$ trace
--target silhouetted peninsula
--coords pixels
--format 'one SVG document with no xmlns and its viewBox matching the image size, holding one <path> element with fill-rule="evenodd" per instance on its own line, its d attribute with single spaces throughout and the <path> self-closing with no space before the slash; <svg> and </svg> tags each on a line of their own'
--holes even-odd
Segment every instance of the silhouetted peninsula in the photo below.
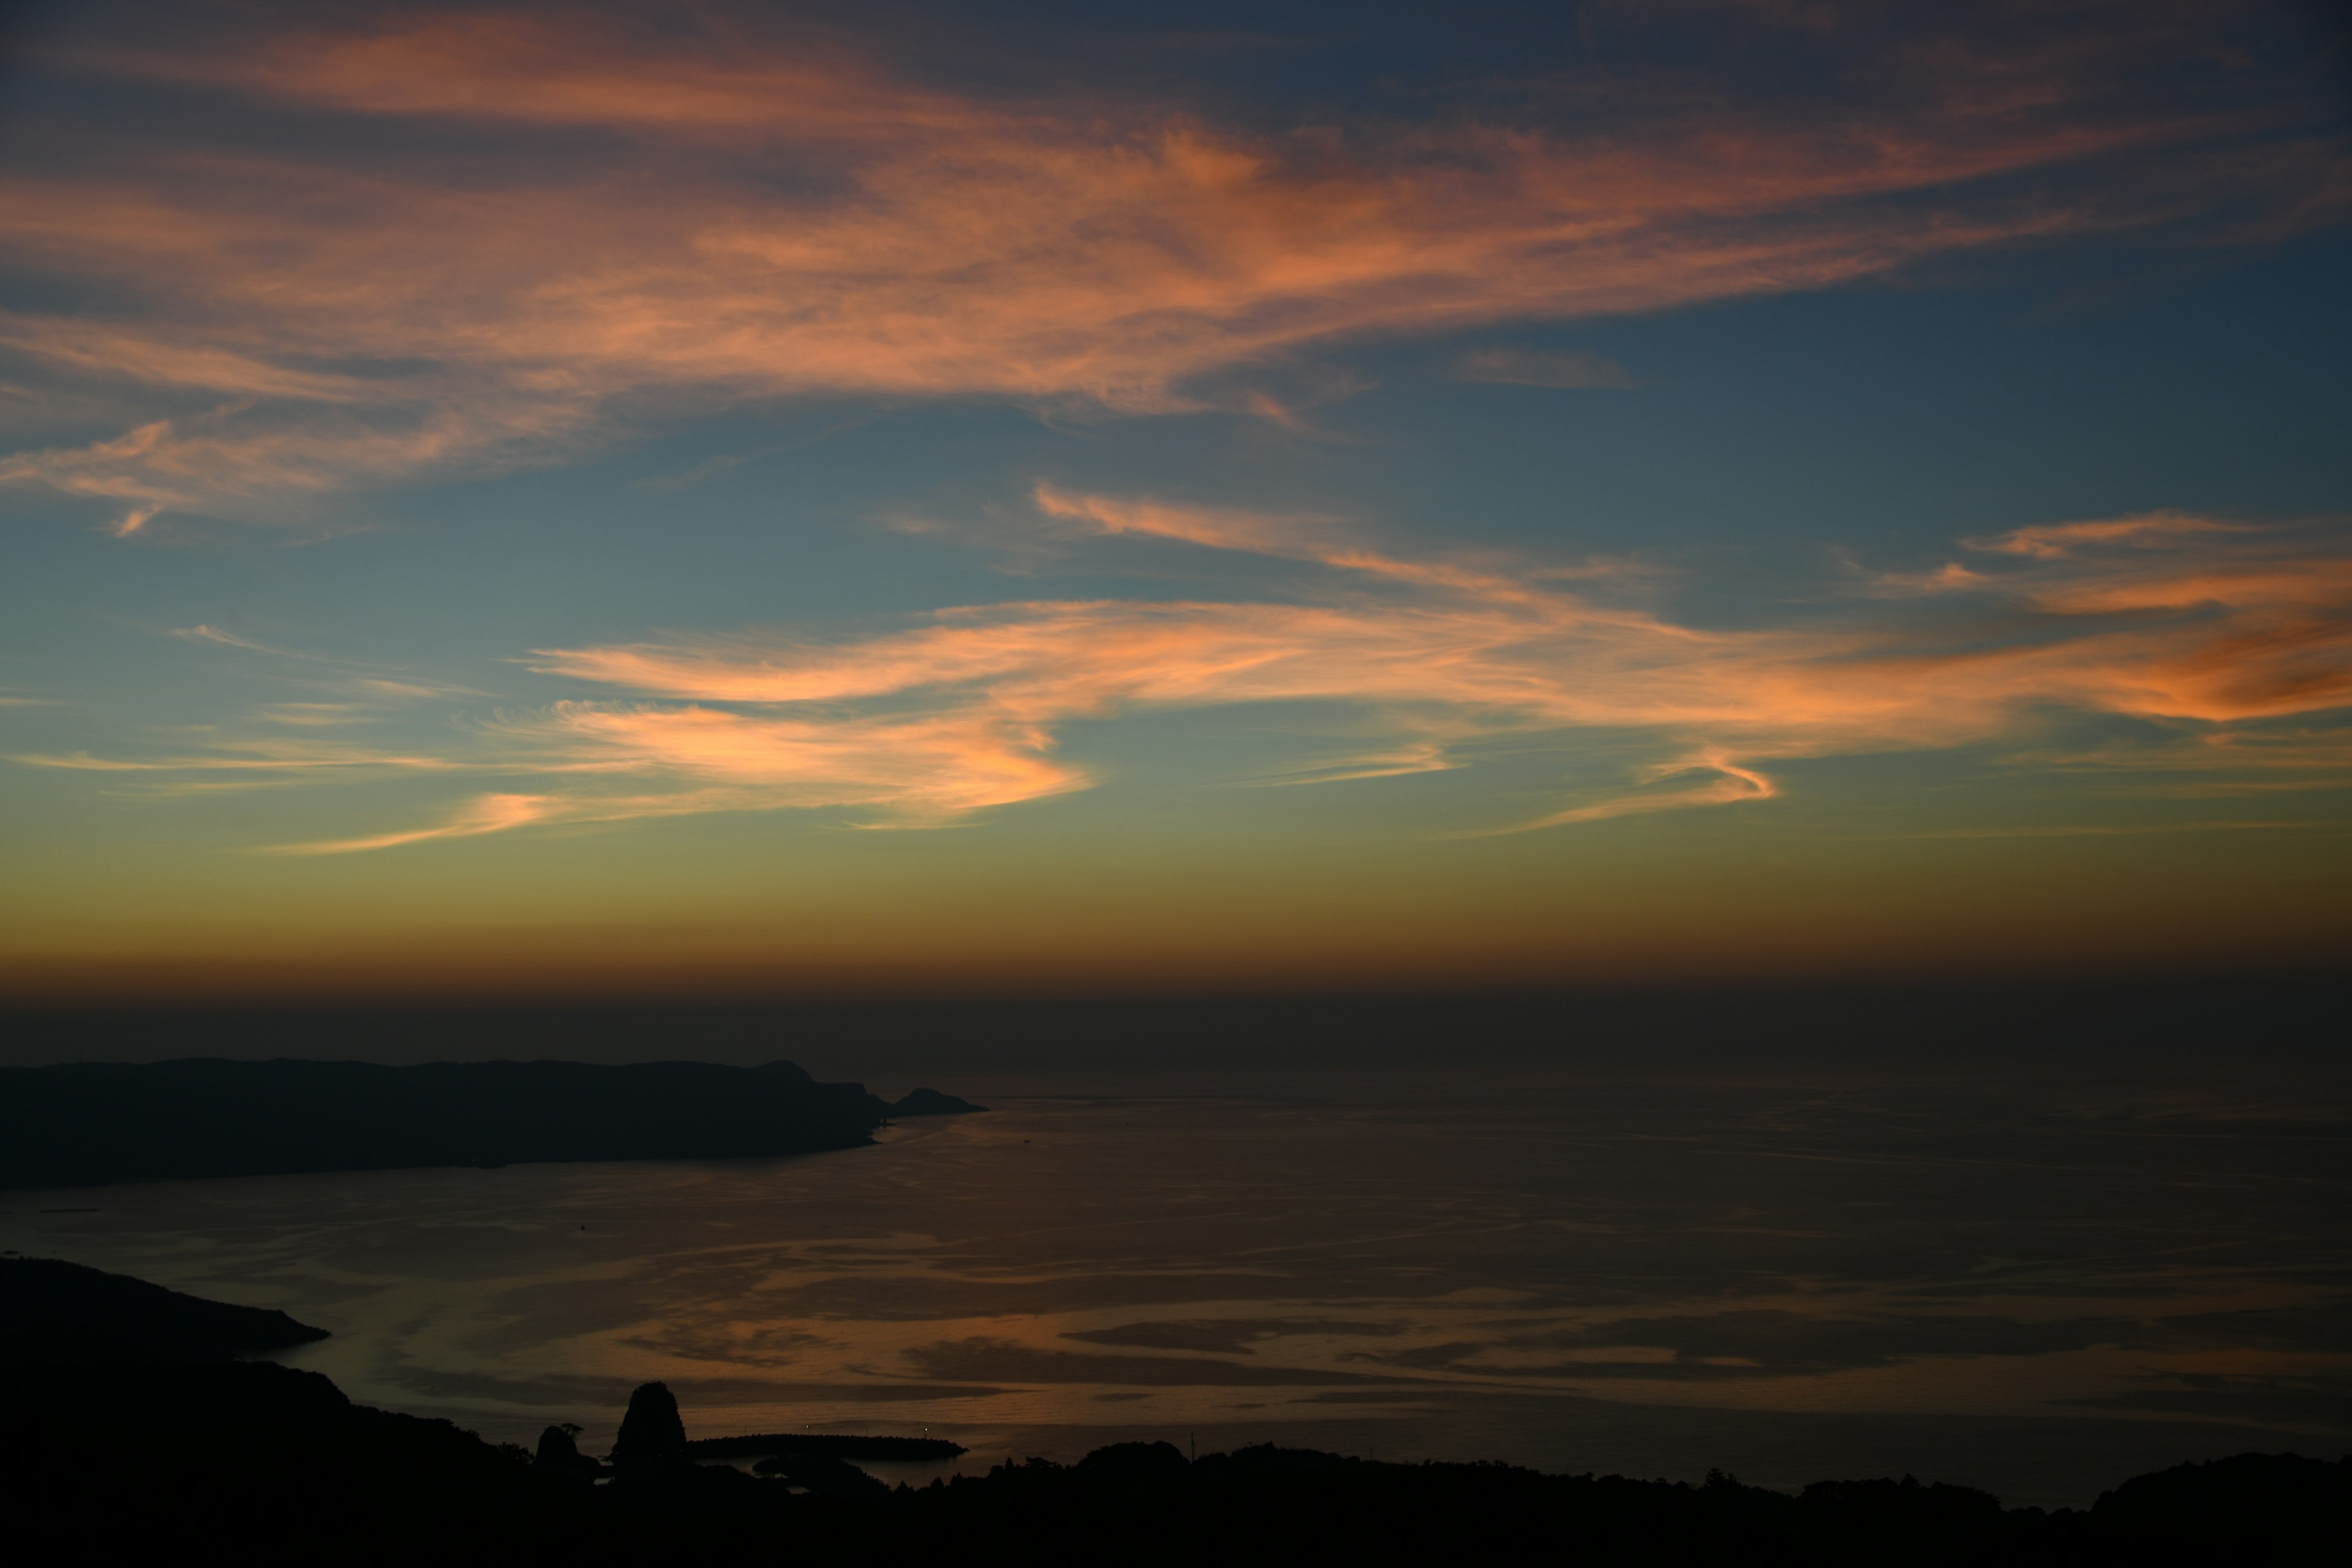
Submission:
<svg viewBox="0 0 2352 1568">
<path fill-rule="evenodd" d="M 353 1062 L 196 1058 L 149 1064 L 79 1064 L 0 1070 L 0 1187 L 69 1186 L 156 1179 L 455 1165 L 494 1166 L 528 1162 L 736 1158 L 798 1153 L 864 1145 L 887 1118 L 982 1109 L 928 1089 L 887 1104 L 856 1083 L 819 1083 L 793 1064 L 778 1060 L 752 1069 L 685 1061 L 609 1066 L 543 1060 L 389 1067 Z"/>
<path fill-rule="evenodd" d="M 0 1356 L 12 1363 L 126 1355 L 200 1361 L 285 1349 L 328 1337 L 328 1331 L 298 1321 L 281 1310 L 238 1306 L 188 1295 L 143 1280 L 58 1259 L 0 1257 Z"/>
</svg>

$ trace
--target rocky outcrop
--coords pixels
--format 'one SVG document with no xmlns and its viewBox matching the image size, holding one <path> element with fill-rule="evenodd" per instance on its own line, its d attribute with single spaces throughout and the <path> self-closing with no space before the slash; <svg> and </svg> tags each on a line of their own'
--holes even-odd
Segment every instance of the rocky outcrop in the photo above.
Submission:
<svg viewBox="0 0 2352 1568">
<path fill-rule="evenodd" d="M 559 1476 L 582 1480 L 593 1480 L 605 1468 L 594 1458 L 579 1452 L 576 1440 L 583 1429 L 574 1423 L 548 1426 L 542 1432 L 533 1458 L 533 1468 Z"/>
<path fill-rule="evenodd" d="M 634 1389 L 609 1460 L 614 1470 L 625 1477 L 680 1470 L 691 1465 L 677 1402 L 664 1383 L 654 1382 L 642 1384 Z"/>
</svg>

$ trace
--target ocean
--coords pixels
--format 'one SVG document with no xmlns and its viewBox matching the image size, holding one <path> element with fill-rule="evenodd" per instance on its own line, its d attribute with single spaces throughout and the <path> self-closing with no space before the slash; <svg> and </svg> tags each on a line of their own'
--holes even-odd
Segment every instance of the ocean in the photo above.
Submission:
<svg viewBox="0 0 2352 1568">
<path fill-rule="evenodd" d="M 696 1436 L 785 1429 L 936 1436 L 967 1446 L 966 1468 L 1149 1436 L 1206 1451 L 1267 1440 L 1395 1459 L 1495 1459 L 1553 1469 L 1696 1479 L 1717 1467 L 1758 1485 L 1905 1473 L 1988 1488 L 2011 1503 L 2080 1504 L 2134 1472 L 2249 1449 L 2334 1456 L 2352 1447 L 2352 1104 L 2342 1072 L 2305 1065 L 2116 1068 L 2100 1064 L 1886 1069 L 1514 1064 L 1471 1072 L 1394 1061 L 1357 1071 L 1083 1068 L 933 1078 L 993 1110 L 896 1124 L 870 1148 L 778 1160 L 416 1170 L 158 1184 L 7 1194 L 0 1247 L 79 1261 L 225 1300 L 282 1308 L 333 1335 L 279 1359 L 330 1374 L 352 1397 L 529 1445 L 548 1423 L 575 1421 L 601 1452 L 635 1384 L 667 1381 Z M 877 1467 L 918 1480 L 936 1468 Z"/>
</svg>

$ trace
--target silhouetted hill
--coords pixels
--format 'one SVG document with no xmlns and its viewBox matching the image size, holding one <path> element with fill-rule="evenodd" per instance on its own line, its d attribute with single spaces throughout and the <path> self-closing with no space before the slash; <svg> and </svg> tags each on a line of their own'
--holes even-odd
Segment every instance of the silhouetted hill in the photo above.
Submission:
<svg viewBox="0 0 2352 1568">
<path fill-rule="evenodd" d="M 135 1560 L 255 1563 L 538 1562 L 542 1542 L 563 1538 L 579 1506 L 572 1484 L 452 1425 L 355 1405 L 324 1376 L 263 1363 L 120 1362 L 0 1368 L 0 1497 L 22 1562 L 103 1564 Z"/>
<path fill-rule="evenodd" d="M 2295 1456 L 2249 1453 L 2137 1477 L 2099 1497 L 2092 1511 L 2110 1539 L 2145 1553 L 2197 1553 L 2212 1562 L 2244 1561 L 2237 1554 L 2248 1538 L 2338 1542 L 2338 1552 L 2352 1544 L 2352 1458 L 2330 1467 Z"/>
<path fill-rule="evenodd" d="M 854 1083 L 819 1083 L 788 1061 L 748 1068 L 686 1062 L 606 1066 L 558 1061 L 442 1063 L 397 1068 L 352 1062 L 197 1058 L 149 1064 L 83 1064 L 0 1069 L 0 1186 L 66 1186 L 152 1179 L 446 1165 L 493 1166 L 523 1162 L 730 1158 L 778 1155 L 857 1146 L 895 1110 Z M 958 1100 L 945 1109 L 977 1110 Z"/>
<path fill-rule="evenodd" d="M 263 1563 L 636 1564 L 655 1561 L 949 1561 L 1138 1564 L 1558 1561 L 1595 1563 L 1921 1564 L 2279 1564 L 2325 1561 L 2352 1500 L 2352 1463 L 2254 1454 L 2134 1478 L 2085 1510 L 2009 1510 L 1975 1489 L 1885 1479 L 1817 1483 L 1794 1497 L 1715 1474 L 1697 1485 L 1605 1476 L 1554 1476 L 1501 1464 L 1393 1464 L 1265 1445 L 1188 1460 L 1170 1443 L 1116 1444 L 1068 1467 L 1036 1458 L 919 1488 L 889 1488 L 835 1457 L 797 1454 L 761 1465 L 763 1476 L 677 1460 L 669 1406 L 656 1394 L 632 1399 L 632 1419 L 651 1418 L 663 1458 L 604 1471 L 589 1459 L 541 1464 L 449 1425 L 354 1405 L 325 1378 L 269 1364 L 119 1362 L 0 1372 L 0 1473 L 14 1539 L 68 1542 L 44 1560 L 105 1562 L 133 1554 Z"/>
<path fill-rule="evenodd" d="M 0 1356 L 7 1363 L 131 1355 L 179 1360 L 217 1360 L 235 1354 L 280 1350 L 328 1337 L 328 1331 L 299 1322 L 280 1310 L 244 1307 L 191 1296 L 146 1281 L 60 1260 L 0 1256 Z"/>
<path fill-rule="evenodd" d="M 1702 1484 L 1551 1474 L 1500 1464 L 1393 1464 L 1264 1444 L 1191 1460 L 1169 1442 L 1113 1444 L 1068 1467 L 1036 1458 L 918 1488 L 887 1486 L 835 1453 L 779 1453 L 752 1473 L 698 1464 L 674 1397 L 658 1383 L 633 1393 L 610 1467 L 577 1452 L 574 1426 L 549 1427 L 538 1454 L 488 1443 L 453 1425 L 356 1405 L 323 1376 L 268 1363 L 121 1355 L 124 1348 L 317 1333 L 278 1314 L 223 1306 L 69 1265 L 16 1260 L 36 1323 L 57 1303 L 94 1302 L 87 1362 L 42 1355 L 0 1362 L 0 1495 L 12 1546 L 38 1542 L 42 1563 L 234 1559 L 241 1563 L 628 1565 L 656 1562 L 882 1561 L 1140 1564 L 1560 1561 L 1592 1563 L 1902 1564 L 2284 1564 L 2334 1560 L 2352 1510 L 2352 1461 L 2251 1454 L 2135 1477 L 2083 1510 L 2006 1510 L 1987 1492 L 1903 1478 L 1821 1481 L 1791 1496 L 1712 1473 Z"/>
</svg>

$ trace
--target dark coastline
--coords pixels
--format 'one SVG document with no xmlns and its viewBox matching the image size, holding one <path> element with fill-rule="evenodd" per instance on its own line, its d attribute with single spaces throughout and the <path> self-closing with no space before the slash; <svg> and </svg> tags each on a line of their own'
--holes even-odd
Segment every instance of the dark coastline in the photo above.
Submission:
<svg viewBox="0 0 2352 1568">
<path fill-rule="evenodd" d="M 1549 1475 L 1505 1464 L 1390 1463 L 1270 1445 L 1188 1458 L 1170 1443 L 1118 1444 L 1068 1466 L 1034 1458 L 921 1487 L 886 1487 L 836 1458 L 745 1471 L 690 1461 L 567 1473 L 452 1425 L 353 1405 L 324 1376 L 265 1363 L 119 1360 L 11 1369 L 0 1407 L 0 1488 L 18 1532 L 72 1543 L 55 1562 L 234 1552 L 245 1563 L 611 1563 L 838 1560 L 1176 1563 L 1579 1559 L 1594 1563 L 2268 1564 L 2321 1561 L 2352 1500 L 2352 1462 L 2253 1453 L 2135 1478 L 2107 1490 L 2090 1510 L 2004 1509 L 1990 1493 L 1904 1477 L 1822 1480 L 1791 1496 L 1717 1474 L 1697 1484 L 1604 1475 Z"/>
<path fill-rule="evenodd" d="M 918 1488 L 884 1486 L 829 1452 L 761 1463 L 757 1475 L 697 1457 L 779 1443 L 780 1435 L 690 1442 L 667 1388 L 638 1388 L 610 1460 L 578 1455 L 571 1428 L 551 1428 L 537 1458 L 454 1426 L 355 1405 L 323 1375 L 233 1357 L 257 1337 L 299 1342 L 320 1333 L 278 1313 L 201 1300 L 121 1276 L 44 1260 L 0 1259 L 0 1310 L 35 1329 L 77 1303 L 102 1308 L 71 1346 L 12 1338 L 0 1370 L 0 1492 L 16 1534 L 54 1543 L 48 1562 L 233 1553 L 246 1563 L 584 1563 L 848 1558 L 1146 1563 L 1568 1558 L 1602 1563 L 2284 1563 L 2319 1560 L 2352 1505 L 2352 1462 L 2252 1453 L 2137 1477 L 2105 1491 L 2090 1510 L 2006 1509 L 1989 1492 L 1902 1477 L 1822 1480 L 1794 1494 L 1745 1485 L 1717 1471 L 1697 1485 L 1605 1475 L 1549 1475 L 1507 1464 L 1388 1463 L 1267 1444 L 1191 1458 L 1169 1442 L 1118 1443 L 1066 1466 L 1034 1458 Z"/>
<path fill-rule="evenodd" d="M 443 1166 L 492 1167 L 525 1163 L 766 1157 L 860 1147 L 893 1115 L 948 1114 L 981 1109 L 929 1089 L 887 1103 L 855 1083 L 820 1083 L 789 1061 L 747 1068 L 688 1061 L 613 1066 L 563 1061 L 436 1062 L 407 1067 L 297 1059 L 242 1061 L 204 1058 L 141 1064 L 95 1062 L 0 1069 L 0 1188 L 71 1187 L 138 1181 Z"/>
<path fill-rule="evenodd" d="M 129 1355 L 171 1360 L 208 1361 L 281 1351 L 330 1337 L 328 1331 L 299 1322 L 281 1310 L 238 1306 L 190 1296 L 146 1281 L 57 1259 L 0 1256 L 0 1362 L 12 1365 Z"/>
<path fill-rule="evenodd" d="M 821 1075 L 1048 1070 L 1100 1060 L 1110 1045 L 1125 1065 L 1231 1068 L 1266 1061 L 1330 1065 L 1425 1059 L 1433 1049 L 1484 1064 L 1563 1054 L 1699 1063 L 1765 1059 L 1780 1065 L 1884 1060 L 1890 1053 L 1948 1062 L 2207 1056 L 2217 1040 L 2261 1057 L 2335 1056 L 2335 1023 L 2352 996 L 2352 968 L 2339 963 L 2260 973 L 2119 971 L 2069 978 L 1904 976 L 1458 987 L 1127 994 L 1057 998 L 989 995 L 513 998 L 494 1002 L 415 996 L 306 1003 L 217 1000 L 100 1005 L 0 1001 L 0 1066 L 213 1056 L 411 1062 L 551 1057 L 607 1064 L 659 1058 L 687 1041 L 697 1059 L 750 1066 L 785 1054 Z"/>
<path fill-rule="evenodd" d="M 796 1379 L 751 1356 L 731 1397 L 681 1367 L 642 1366 L 708 1412 L 696 1435 L 797 1428 L 915 1434 L 919 1420 L 977 1448 L 971 1464 L 1196 1432 L 1202 1453 L 1262 1441 L 1388 1458 L 1500 1458 L 1542 1470 L 1696 1478 L 1716 1467 L 1784 1491 L 1822 1477 L 1917 1473 L 2048 1508 L 2084 1508 L 2118 1478 L 2239 1452 L 2343 1442 L 2343 1382 L 2321 1357 L 2346 1341 L 2343 1306 L 2301 1287 L 2342 1264 L 2348 1091 L 2340 1072 L 2302 1071 L 2249 1085 L 2249 1047 L 2192 1071 L 2015 1070 L 1805 1077 L 1696 1071 L 1616 1081 L 1580 1068 L 1517 1082 L 1479 1070 L 1254 1079 L 1223 1068 L 1071 1094 L 1089 1079 L 884 1078 L 961 1087 L 1003 1113 L 910 1124 L 876 1147 L 817 1158 L 441 1170 L 16 1194 L 8 1245 L 291 1310 L 444 1373 L 466 1363 L 447 1331 L 414 1332 L 360 1303 L 421 1282 L 433 1300 L 465 1299 L 436 1281 L 458 1243 L 498 1242 L 492 1300 L 547 1268 L 591 1257 L 657 1288 L 577 1286 L 578 1306 L 646 1323 L 809 1324 L 811 1315 L 944 1323 L 898 1333 L 921 1357 L 814 1368 L 815 1379 L 887 1400 L 877 1424 L 797 1407 Z M 1217 1310 L 1242 1321 L 1231 1342 L 1194 1340 L 1184 1284 L 1118 1285 L 1123 1268 L 1245 1267 L 1262 1237 L 1313 1247 L 1335 1235 L 1384 1237 L 1408 1219 L 1414 1235 L 1372 1256 L 1433 1269 L 1415 1294 L 1490 1283 L 1534 1289 L 1562 1345 L 1657 1344 L 1657 1363 L 1568 1369 L 1592 1395 L 1548 1396 L 1446 1370 L 1536 1331 L 1493 1331 L 1445 1302 L 1405 1310 L 1319 1252 L 1262 1294 L 1313 1300 Z M 493 1438 L 528 1444 L 554 1413 L 504 1395 L 456 1400 L 406 1374 L 344 1376 L 359 1343 L 314 1360 L 363 1402 L 451 1417 Z M 1065 1312 L 1108 1288 L 1139 1304 L 1122 1318 L 1072 1321 L 1067 1353 L 1038 1365 L 959 1341 L 954 1320 L 972 1303 Z M 802 1245 L 928 1233 L 948 1237 L 948 1279 L 910 1298 L 883 1278 L 852 1300 L 824 1282 L 832 1255 Z M 1444 1365 L 1397 1384 L 1393 1337 L 1260 1343 L 1249 1331 L 1289 1318 L 1399 1324 Z M 1627 1277 L 1644 1304 L 1716 1291 L 1719 1307 L 1596 1331 L 1575 1316 Z M 1055 1258 L 1066 1226 L 1108 1222 L 1069 1276 L 998 1293 L 991 1279 Z M 750 1243 L 740 1267 L 680 1269 L 676 1255 L 713 1225 Z M 574 1305 L 572 1292 L 516 1302 L 517 1343 L 546 1341 Z M 1804 1268 L 1823 1287 L 1770 1316 L 1743 1279 Z M 1199 1212 L 1254 1216 L 1242 1234 L 1159 1228 L 1205 1177 Z M 2248 1355 L 2244 1375 L 2175 1379 L 2152 1357 Z M 562 1403 L 597 1440 L 609 1379 Z M 1837 1382 L 1883 1378 L 1874 1408 L 1841 1408 Z M 350 1268 L 384 1280 L 345 1298 L 317 1281 Z M 2236 1288 L 2258 1311 L 2204 1312 L 2203 1297 Z M 2117 1344 L 2078 1379 L 2063 1353 Z M 1261 1405 L 1276 1369 L 1309 1385 Z M 1450 1207 L 1467 1195 L 1489 1205 L 1456 1224 Z M 266 1239 L 286 1226 L 301 1239 L 292 1254 Z M 1731 1203 L 1765 1212 L 1719 1229 Z M 2179 1236 L 2210 1237 L 2207 1254 L 2179 1253 Z M 1382 1406 L 1383 1383 L 1413 1404 Z"/>
</svg>

